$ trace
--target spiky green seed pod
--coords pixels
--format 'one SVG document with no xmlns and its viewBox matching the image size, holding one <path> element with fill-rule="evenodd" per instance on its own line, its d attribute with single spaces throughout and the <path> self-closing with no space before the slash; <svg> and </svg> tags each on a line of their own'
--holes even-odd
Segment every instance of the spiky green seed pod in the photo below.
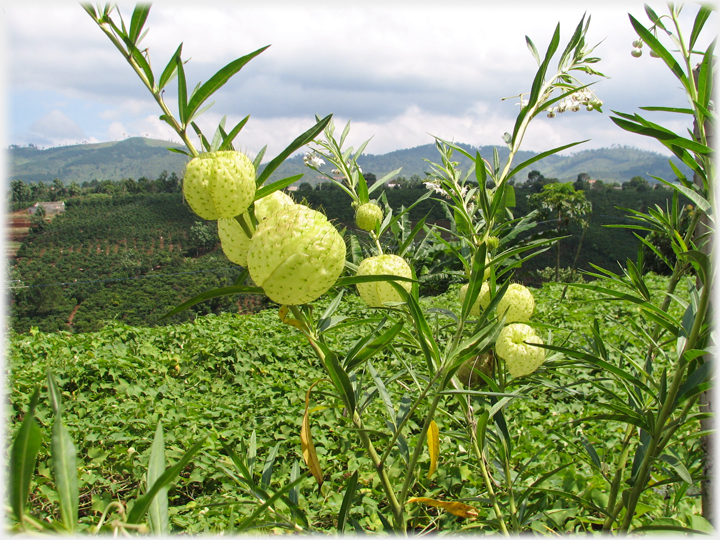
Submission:
<svg viewBox="0 0 720 540">
<path fill-rule="evenodd" d="M 218 233 L 223 251 L 229 260 L 243 267 L 247 267 L 247 255 L 250 244 L 250 239 L 235 218 L 218 218 Z"/>
<path fill-rule="evenodd" d="M 497 339 L 495 349 L 497 355 L 505 360 L 509 373 L 514 377 L 518 377 L 532 373 L 545 361 L 545 349 L 531 344 L 543 344 L 542 340 L 529 325 L 519 323 L 506 325 L 501 331 Z"/>
<path fill-rule="evenodd" d="M 383 211 L 377 204 L 371 203 L 367 203 L 359 206 L 356 212 L 355 219 L 356 225 L 361 229 L 367 231 L 373 231 L 382 222 L 383 216 Z"/>
<path fill-rule="evenodd" d="M 195 213 L 204 219 L 213 220 L 223 217 L 232 218 L 244 212 L 252 202 L 255 194 L 255 169 L 250 159 L 242 153 L 233 151 L 222 151 L 202 154 L 192 160 L 187 164 L 183 181 L 183 191 L 186 199 Z"/>
<path fill-rule="evenodd" d="M 285 206 L 295 204 L 292 198 L 283 192 L 278 190 L 254 202 L 254 206 L 255 216 L 259 222 L 265 221 L 270 215 Z"/>
<path fill-rule="evenodd" d="M 404 259 L 396 255 L 386 254 L 365 259 L 359 264 L 357 276 L 370 275 L 391 275 L 412 278 L 412 270 Z M 389 282 L 377 281 L 366 283 L 357 283 L 357 289 L 362 299 L 371 307 L 382 307 L 385 302 L 398 302 L 402 301 L 400 294 Z M 406 281 L 397 281 L 406 291 L 410 292 L 412 284 Z"/>
<path fill-rule="evenodd" d="M 481 287 L 478 297 L 469 312 L 469 316 L 480 317 L 480 306 L 483 310 L 487 309 L 490 302 L 490 291 L 488 282 L 484 282 Z M 459 295 L 459 300 L 462 307 L 463 302 L 464 302 L 468 287 L 467 283 L 460 288 Z"/>
<path fill-rule="evenodd" d="M 250 244 L 250 239 L 235 218 L 218 218 L 218 232 L 221 242 L 221 247 L 229 260 L 244 267 L 247 267 L 247 255 Z M 254 202 L 255 215 L 259 222 L 263 222 L 273 213 L 277 211 L 284 206 L 294 204 L 294 201 L 287 195 L 279 190 Z M 246 212 L 242 214 L 245 219 L 249 219 Z"/>
<path fill-rule="evenodd" d="M 303 205 L 285 205 L 261 222 L 251 240 L 247 258 L 248 269 L 254 282 L 263 289 L 270 299 L 280 304 L 295 305 L 311 302 L 321 296 L 334 284 L 344 268 L 346 249 L 344 240 L 324 215 Z"/>
<path fill-rule="evenodd" d="M 505 320 L 506 324 L 516 322 L 525 322 L 529 321 L 534 310 L 535 304 L 534 298 L 529 289 L 519 284 L 511 284 L 497 306 L 497 312 L 499 317 L 505 316 Z"/>
</svg>

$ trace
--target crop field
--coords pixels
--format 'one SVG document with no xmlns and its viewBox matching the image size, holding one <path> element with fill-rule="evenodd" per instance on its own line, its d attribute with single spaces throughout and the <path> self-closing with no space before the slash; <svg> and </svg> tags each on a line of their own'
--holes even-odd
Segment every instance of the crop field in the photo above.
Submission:
<svg viewBox="0 0 720 540">
<path fill-rule="evenodd" d="M 307 389 L 325 374 L 306 341 L 293 327 L 282 324 L 275 309 L 252 315 L 211 315 L 172 327 L 140 328 L 114 322 L 95 333 L 78 334 L 33 332 L 10 335 L 7 376 L 10 385 L 9 438 L 15 434 L 35 384 L 44 384 L 47 369 L 51 369 L 62 393 L 64 422 L 76 442 L 80 469 L 80 530 L 89 531 L 111 500 L 131 501 L 141 493 L 155 428 L 160 420 L 164 429 L 167 458 L 173 461 L 203 436 L 210 435 L 191 464 L 185 467 L 169 493 L 169 513 L 173 532 L 214 533 L 230 530 L 233 522 L 253 510 L 221 441 L 247 457 L 258 484 L 271 491 L 288 483 L 295 467 L 305 470 L 300 449 L 300 430 Z M 530 500 L 541 508 L 530 524 L 533 531 L 582 532 L 600 527 L 603 516 L 564 494 L 573 490 L 601 508 L 607 503 L 607 482 L 591 459 L 590 447 L 603 464 L 618 451 L 624 428 L 620 422 L 602 419 L 606 397 L 588 379 L 601 377 L 611 389 L 613 383 L 599 371 L 567 366 L 567 361 L 558 356 L 549 358 L 540 370 L 542 385 L 521 384 L 506 413 L 519 467 L 525 467 L 517 482 L 535 487 Z M 305 520 L 296 521 L 303 530 L 335 533 L 346 479 L 358 470 L 358 491 L 350 513 L 360 529 L 381 532 L 390 516 L 379 500 L 379 480 L 368 457 L 351 444 L 353 430 L 337 400 L 323 392 L 313 393 L 311 419 L 314 438 L 325 481 L 320 490 L 311 476 L 297 485 L 298 507 Z M 412 518 L 417 530 L 481 532 L 487 529 L 482 520 L 491 515 L 477 463 L 468 453 L 465 431 L 453 421 L 453 403 L 438 417 L 440 449 L 437 471 L 427 479 L 428 452 L 420 460 L 421 478 L 416 490 L 429 497 L 442 494 L 478 507 L 481 519 L 463 519 L 449 514 L 416 510 Z M 571 288 L 565 301 L 559 302 L 562 286 L 550 283 L 534 291 L 538 304 L 537 319 L 553 342 L 586 346 L 583 334 L 595 318 L 607 326 L 606 347 L 631 353 L 637 345 L 633 333 L 619 324 L 627 308 L 611 302 L 591 302 L 599 297 L 590 291 Z M 659 487 L 645 493 L 638 510 L 640 523 L 680 525 L 708 530 L 699 513 L 699 484 L 663 483 L 677 474 L 670 466 L 654 479 Z M 36 414 L 44 434 L 37 475 L 32 484 L 30 506 L 42 519 L 57 519 L 58 509 L 48 452 L 52 413 L 44 393 Z M 388 390 L 394 403 L 416 388 L 404 365 L 422 371 L 416 352 L 399 347 L 372 359 L 372 366 L 385 377 L 400 372 Z M 676 454 L 693 477 L 701 465 L 697 423 L 687 425 Z M 456 285 L 447 294 L 423 300 L 424 307 L 459 312 Z M 367 312 L 361 300 L 350 292 L 343 304 L 342 316 L 361 317 Z M 340 348 L 348 348 L 360 335 L 357 329 L 334 331 L 330 340 Z M 374 420 L 383 424 L 384 408 L 376 395 L 368 409 Z M 647 275 L 653 296 L 659 295 L 668 280 Z M 411 420 L 409 446 L 424 413 L 420 407 Z M 403 466 L 400 448 L 390 454 L 390 469 Z M 280 525 L 265 524 L 258 532 L 281 532 Z M 542 482 L 543 474 L 558 467 L 563 471 Z M 442 316 L 439 311 L 433 327 L 442 334 Z M 588 448 L 573 442 L 581 432 Z M 281 515 L 289 511 L 281 503 L 275 510 Z M 676 304 L 670 311 L 677 316 L 681 307 Z"/>
</svg>

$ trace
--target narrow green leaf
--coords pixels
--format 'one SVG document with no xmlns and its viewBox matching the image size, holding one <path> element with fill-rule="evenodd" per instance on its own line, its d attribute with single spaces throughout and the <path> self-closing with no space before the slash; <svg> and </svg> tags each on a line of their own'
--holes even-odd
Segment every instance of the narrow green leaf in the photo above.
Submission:
<svg viewBox="0 0 720 540">
<path fill-rule="evenodd" d="M 541 62 L 539 54 L 534 44 L 527 34 L 525 37 L 527 46 L 530 51 L 535 59 L 539 67 L 541 64 Z"/>
<path fill-rule="evenodd" d="M 542 153 L 538 154 L 527 160 L 521 163 L 511 170 L 506 176 L 506 178 L 510 178 L 523 169 L 527 167 L 533 163 L 542 159 L 571 147 L 581 144 L 589 140 L 583 140 L 552 149 Z"/>
<path fill-rule="evenodd" d="M 152 4 L 143 4 L 141 3 L 136 5 L 131 18 L 131 22 L 129 34 L 129 37 L 133 44 L 137 45 L 138 39 L 147 19 Z"/>
<path fill-rule="evenodd" d="M 250 118 L 249 114 L 237 124 L 224 138 L 222 143 L 219 148 L 220 151 L 233 150 L 233 142 L 235 138 Z"/>
<path fill-rule="evenodd" d="M 69 433 L 63 424 L 61 418 L 61 393 L 48 366 L 47 374 L 48 389 L 55 417 L 53 425 L 51 438 L 53 473 L 59 500 L 62 523 L 66 530 L 73 534 L 78 520 L 78 472 L 75 445 Z"/>
<path fill-rule="evenodd" d="M 690 38 L 689 43 L 689 49 L 692 50 L 706 22 L 713 10 L 705 5 L 700 5 L 700 8 L 696 16 Z"/>
<path fill-rule="evenodd" d="M 200 294 L 188 300 L 161 317 L 159 320 L 163 320 L 187 309 L 196 304 L 209 299 L 236 294 L 264 294 L 264 291 L 260 287 L 244 286 L 230 286 L 211 290 Z"/>
<path fill-rule="evenodd" d="M 267 164 L 260 175 L 256 180 L 256 186 L 261 186 L 269 177 L 292 153 L 314 140 L 325 128 L 332 118 L 332 113 L 319 121 L 310 129 L 298 137 L 284 150 L 277 156 Z"/>
<path fill-rule="evenodd" d="M 177 73 L 178 62 L 180 62 L 183 44 L 181 43 L 176 51 L 171 58 L 161 75 L 158 86 L 158 91 L 162 91 L 169 82 L 174 78 Z"/>
<path fill-rule="evenodd" d="M 299 174 L 294 176 L 285 178 L 264 186 L 257 190 L 255 196 L 255 201 L 267 196 L 274 192 L 285 188 L 291 185 L 297 181 L 302 178 L 303 174 Z"/>
<path fill-rule="evenodd" d="M 167 536 L 170 532 L 168 508 L 168 489 L 167 486 L 160 488 L 150 504 L 148 511 L 151 529 L 154 535 L 159 536 Z M 158 421 L 156 431 L 151 449 L 150 459 L 148 465 L 146 484 L 146 489 L 148 492 L 157 479 L 161 477 L 166 467 L 164 438 L 161 421 Z"/>
<path fill-rule="evenodd" d="M 212 94 L 218 90 L 234 75 L 238 72 L 251 60 L 267 49 L 268 45 L 233 61 L 222 68 L 195 92 L 188 104 L 187 111 L 188 120 L 192 119 L 198 109 Z"/>
<path fill-rule="evenodd" d="M 269 486 L 272 478 L 273 469 L 274 463 L 278 453 L 280 444 L 279 441 L 273 448 L 267 457 L 264 465 L 262 474 L 261 479 L 261 483 L 265 486 Z"/>
<path fill-rule="evenodd" d="M 253 161 L 253 165 L 256 171 L 256 175 L 260 166 L 265 153 L 267 148 L 266 144 L 258 153 L 254 160 Z"/>
<path fill-rule="evenodd" d="M 692 477 L 689 472 L 685 465 L 676 457 L 672 455 L 668 454 L 661 454 L 658 459 L 668 464 L 677 472 L 678 476 L 685 482 L 692 485 L 694 483 Z"/>
<path fill-rule="evenodd" d="M 642 110 L 661 112 L 667 112 L 683 114 L 694 115 L 694 110 L 687 108 L 666 107 L 654 106 L 647 106 L 645 107 L 638 107 Z"/>
<path fill-rule="evenodd" d="M 178 55 L 175 59 L 176 69 L 178 80 L 178 111 L 181 123 L 183 127 L 187 126 L 189 121 L 189 116 L 187 112 L 187 86 L 182 58 Z"/>
<path fill-rule="evenodd" d="M 381 274 L 376 275 L 351 276 L 340 278 L 334 285 L 336 288 L 345 286 L 354 285 L 360 283 L 365 283 L 379 281 L 399 281 L 412 282 L 413 279 L 400 276 Z"/>
<path fill-rule="evenodd" d="M 292 483 L 296 481 L 300 476 L 300 462 L 296 459 L 293 464 L 290 477 L 290 482 Z M 288 497 L 293 504 L 297 505 L 299 500 L 299 491 L 296 484 L 288 493 Z"/>
<path fill-rule="evenodd" d="M 206 436 L 205 436 L 188 450 L 175 465 L 168 467 L 165 471 L 153 484 L 149 491 L 144 495 L 138 498 L 129 513 L 127 519 L 127 523 L 132 524 L 138 524 L 148 510 L 153 499 L 160 490 L 172 482 L 191 460 L 194 454 L 201 449 L 205 442 Z"/>
<path fill-rule="evenodd" d="M 22 522 L 29 493 L 30 483 L 34 472 L 37 455 L 41 444 L 41 432 L 34 415 L 40 393 L 40 386 L 37 385 L 30 400 L 29 406 L 17 435 L 13 443 L 10 460 L 9 483 L 9 495 L 11 507 L 18 522 Z"/>
<path fill-rule="evenodd" d="M 348 480 L 345 486 L 345 492 L 338 517 L 338 521 L 337 532 L 339 535 L 343 535 L 346 522 L 354 499 L 358 481 L 358 472 L 357 469 Z"/>
</svg>

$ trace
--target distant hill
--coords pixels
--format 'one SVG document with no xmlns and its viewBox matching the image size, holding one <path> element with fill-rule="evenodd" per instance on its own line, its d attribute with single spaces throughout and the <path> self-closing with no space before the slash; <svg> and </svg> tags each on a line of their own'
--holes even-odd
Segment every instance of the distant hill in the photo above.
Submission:
<svg viewBox="0 0 720 540">
<path fill-rule="evenodd" d="M 136 137 L 117 142 L 77 145 L 46 149 L 31 147 L 12 147 L 8 149 L 9 180 L 20 179 L 26 182 L 50 182 L 56 177 L 66 183 L 76 180 L 79 184 L 85 181 L 145 177 L 154 179 L 164 170 L 182 175 L 188 157 L 167 150 L 168 147 L 180 147 L 170 142 Z M 670 180 L 676 178 L 665 155 L 625 146 L 614 146 L 610 148 L 580 151 L 569 155 L 554 155 L 539 161 L 515 175 L 517 181 L 523 181 L 531 170 L 539 170 L 545 177 L 568 181 L 574 181 L 579 173 L 588 173 L 591 178 L 611 182 L 625 182 L 638 175 L 654 182 L 649 176 L 657 176 Z M 412 148 L 394 151 L 383 155 L 364 154 L 358 161 L 364 171 L 373 173 L 379 178 L 402 166 L 400 175 L 409 178 L 414 175 L 423 177 L 429 166 L 425 159 L 436 162 L 441 159 L 433 143 Z M 304 173 L 303 181 L 314 185 L 324 180 L 321 176 L 304 166 L 301 154 L 289 159 L 272 175 L 271 180 Z M 478 150 L 482 157 L 492 161 L 493 146 L 474 147 L 466 144 L 458 144 L 473 155 Z M 535 155 L 533 152 L 521 151 L 516 155 L 514 163 L 519 164 Z M 469 160 L 456 153 L 454 157 L 464 171 L 469 168 Z M 502 164 L 509 152 L 506 147 L 496 147 Z M 691 174 L 690 170 L 673 158 L 673 162 L 687 175 Z M 322 169 L 329 173 L 332 167 L 327 165 Z"/>
</svg>

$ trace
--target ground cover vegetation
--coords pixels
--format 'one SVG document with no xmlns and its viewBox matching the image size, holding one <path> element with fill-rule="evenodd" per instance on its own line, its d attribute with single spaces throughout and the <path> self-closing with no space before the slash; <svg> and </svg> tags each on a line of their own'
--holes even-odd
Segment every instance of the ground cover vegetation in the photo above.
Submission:
<svg viewBox="0 0 720 540">
<path fill-rule="evenodd" d="M 715 43 L 696 51 L 710 8 L 698 7 L 689 38 L 680 24 L 680 6 L 670 5 L 662 17 L 646 6 L 649 28 L 629 17 L 637 36 L 632 55 L 639 58 L 645 46 L 671 70 L 683 87 L 691 108 L 649 107 L 695 121 L 687 137 L 634 114 L 612 113 L 617 127 L 658 140 L 695 173 L 692 181 L 675 168 L 678 183 L 656 178 L 674 192 L 668 206 L 628 211 L 632 229 L 667 237 L 674 261 L 644 238 L 638 239 L 670 269 L 669 278 L 647 273 L 642 249 L 617 272 L 593 266 L 594 283 L 547 284 L 537 291 L 514 282 L 516 271 L 539 253 L 557 246 L 557 234 L 572 221 L 587 221 L 587 201 L 573 189 L 547 182 L 530 202 L 536 210 L 519 215 L 512 175 L 541 159 L 580 144 L 570 143 L 516 163 L 527 127 L 538 114 L 602 111 L 602 102 L 584 79 L 602 77 L 587 37 L 590 20 L 584 16 L 562 47 L 559 24 L 542 56 L 528 36 L 526 45 L 539 64 L 512 130 L 503 136 L 510 153 L 485 157 L 438 138 L 425 194 L 408 207 L 393 208 L 379 188 L 399 170 L 369 185 L 357 162 L 369 141 L 355 148 L 345 146 L 351 123 L 337 132 L 331 115 L 321 118 L 260 172 L 263 151 L 253 160 L 234 150 L 233 141 L 248 118 L 226 131 L 224 118 L 209 140 L 195 121 L 206 100 L 264 48 L 232 62 L 188 95 L 180 46 L 158 79 L 139 45 L 150 6 L 137 6 L 127 27 L 110 8 L 83 7 L 125 57 L 163 110 L 162 118 L 185 141 L 189 162 L 182 193 L 196 214 L 220 224 L 222 251 L 244 268 L 232 285 L 202 292 L 168 312 L 167 318 L 207 301 L 243 293 L 266 296 L 280 307 L 249 318 L 225 314 L 171 327 L 140 329 L 114 323 L 98 332 L 80 335 L 32 333 L 13 336 L 12 396 L 9 495 L 12 531 L 136 533 L 274 531 L 486 532 L 496 534 L 580 532 L 639 533 L 652 531 L 711 532 L 708 445 L 712 375 L 709 355 L 715 165 L 709 139 Z M 339 231 L 321 214 L 281 193 L 297 176 L 266 183 L 273 171 L 293 152 L 306 145 L 305 165 L 335 183 L 350 199 L 358 232 Z M 442 272 L 462 280 L 440 296 L 420 297 L 424 259 L 441 250 L 454 262 Z M 126 419 L 86 419 L 90 403 L 108 398 L 115 410 L 146 411 L 147 421 L 116 429 Z M 411 226 L 409 211 L 429 198 L 442 205 L 448 220 L 426 228 L 424 218 Z M 163 89 L 177 77 L 177 116 L 165 104 Z M 533 233 L 544 210 L 553 221 L 553 233 Z M 91 443 L 86 455 L 101 467 L 90 476 L 78 446 Z M 52 434 L 43 453 L 41 422 Z M 472 165 L 462 169 L 455 155 L 464 155 Z M 187 134 L 191 127 L 200 140 L 199 150 Z M 681 194 L 693 203 L 687 216 Z M 202 394 L 189 403 L 182 400 L 195 391 Z M 332 173 L 319 169 L 329 161 Z M 673 41 L 673 54 L 662 42 Z"/>
</svg>

